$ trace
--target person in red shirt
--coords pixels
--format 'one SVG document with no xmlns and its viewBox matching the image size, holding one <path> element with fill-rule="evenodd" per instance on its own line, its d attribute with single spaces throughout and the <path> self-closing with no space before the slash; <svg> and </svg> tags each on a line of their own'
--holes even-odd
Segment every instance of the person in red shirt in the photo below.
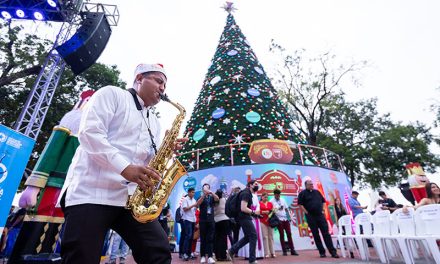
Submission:
<svg viewBox="0 0 440 264">
<path fill-rule="evenodd" d="M 262 222 L 261 229 L 263 234 L 264 248 L 264 253 L 266 258 L 271 257 L 273 258 L 276 257 L 273 245 L 274 244 L 273 235 L 273 229 L 269 224 L 268 220 L 269 216 L 269 214 L 273 213 L 273 205 L 272 203 L 268 201 L 268 193 L 264 192 L 263 192 L 261 196 L 260 205 L 260 210 L 262 217 L 260 220 L 261 224 Z"/>
</svg>

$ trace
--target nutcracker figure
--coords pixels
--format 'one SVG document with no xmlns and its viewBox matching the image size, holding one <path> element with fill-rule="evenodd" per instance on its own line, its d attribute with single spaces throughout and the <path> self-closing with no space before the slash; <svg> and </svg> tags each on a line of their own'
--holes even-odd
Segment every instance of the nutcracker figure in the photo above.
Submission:
<svg viewBox="0 0 440 264">
<path fill-rule="evenodd" d="M 29 208 L 25 217 L 24 222 L 10 258 L 10 263 L 22 263 L 26 256 L 49 254 L 55 252 L 64 217 L 60 207 L 55 207 L 68 169 L 74 154 L 79 144 L 77 137 L 81 116 L 82 110 L 95 91 L 89 90 L 82 93 L 79 101 L 72 110 L 67 113 L 61 120 L 59 125 L 54 127 L 51 135 L 31 174 L 25 183 L 26 187 L 21 196 L 19 203 L 20 207 Z"/>
<path fill-rule="evenodd" d="M 410 190 L 414 198 L 414 199 L 417 203 L 427 196 L 425 188 L 425 184 L 430 182 L 420 164 L 416 162 L 413 163 L 409 163 L 406 167 L 408 175 L 409 175 L 408 180 Z"/>
</svg>

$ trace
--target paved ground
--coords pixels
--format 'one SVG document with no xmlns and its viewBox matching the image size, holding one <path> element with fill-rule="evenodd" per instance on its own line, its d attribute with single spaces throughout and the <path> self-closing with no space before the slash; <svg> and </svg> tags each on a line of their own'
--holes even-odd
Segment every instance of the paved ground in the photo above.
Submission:
<svg viewBox="0 0 440 264">
<path fill-rule="evenodd" d="M 354 259 L 349 258 L 345 258 L 334 259 L 328 256 L 327 258 L 320 258 L 316 250 L 303 250 L 298 252 L 300 256 L 281 256 L 281 252 L 277 252 L 277 257 L 275 258 L 264 259 L 258 260 L 259 264 L 273 263 L 280 264 L 309 264 L 314 263 L 331 264 L 335 263 L 356 264 L 377 264 L 381 262 L 373 256 L 370 262 L 360 260 L 359 256 Z M 173 252 L 172 256 L 173 258 L 172 263 L 181 264 L 193 264 L 200 263 L 200 258 L 188 261 L 184 261 L 178 258 L 178 254 Z M 235 258 L 233 264 L 245 264 L 249 262 L 241 258 Z M 131 256 L 126 262 L 126 264 L 134 264 L 136 263 Z M 219 263 L 223 263 L 227 264 L 233 262 L 216 262 Z M 107 263 L 104 259 L 101 264 Z M 398 262 L 392 262 L 397 264 Z"/>
</svg>

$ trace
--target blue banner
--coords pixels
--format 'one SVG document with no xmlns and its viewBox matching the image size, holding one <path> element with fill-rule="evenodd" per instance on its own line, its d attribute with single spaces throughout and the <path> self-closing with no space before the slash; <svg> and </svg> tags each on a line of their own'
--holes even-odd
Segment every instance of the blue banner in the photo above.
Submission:
<svg viewBox="0 0 440 264">
<path fill-rule="evenodd" d="M 0 124 L 0 228 L 5 226 L 6 220 L 8 216 L 12 202 L 16 192 L 26 166 L 35 143 L 35 140 L 28 137 L 5 126 Z"/>
</svg>

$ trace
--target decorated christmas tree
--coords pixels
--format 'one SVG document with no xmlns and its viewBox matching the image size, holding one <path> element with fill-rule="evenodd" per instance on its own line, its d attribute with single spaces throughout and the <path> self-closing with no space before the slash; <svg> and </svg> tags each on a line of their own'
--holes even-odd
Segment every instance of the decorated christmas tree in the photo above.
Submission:
<svg viewBox="0 0 440 264">
<path fill-rule="evenodd" d="M 247 40 L 236 23 L 232 13 L 233 9 L 232 4 L 227 3 L 224 8 L 228 12 L 227 21 L 201 90 L 197 100 L 191 117 L 187 124 L 185 132 L 189 139 L 181 152 L 180 161 L 190 170 L 208 168 L 212 167 L 250 164 L 251 162 L 248 156 L 249 144 L 258 139 L 273 139 L 286 140 L 295 143 L 303 143 L 294 131 L 287 111 L 280 101 L 275 90 Z"/>
</svg>

